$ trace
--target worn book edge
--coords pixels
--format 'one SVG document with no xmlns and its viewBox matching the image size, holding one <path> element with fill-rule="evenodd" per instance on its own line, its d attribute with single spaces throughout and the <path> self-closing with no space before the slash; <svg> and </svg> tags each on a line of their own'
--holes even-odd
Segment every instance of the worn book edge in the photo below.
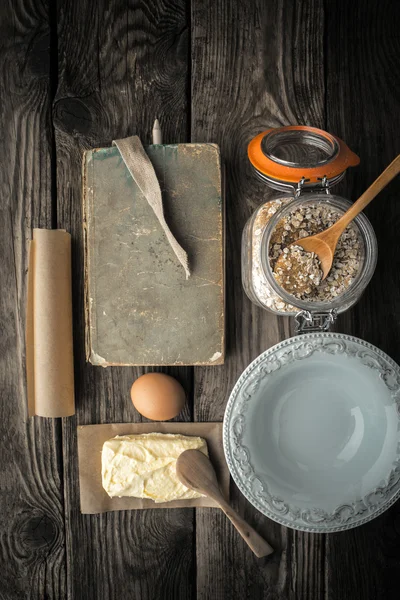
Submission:
<svg viewBox="0 0 400 600">
<path fill-rule="evenodd" d="M 88 270 L 88 259 L 87 223 L 87 197 L 86 199 L 87 189 L 86 181 L 87 175 L 87 157 L 93 150 L 88 150 L 83 153 L 82 162 L 82 212 L 83 234 L 84 258 L 84 310 L 85 332 L 85 348 L 86 360 L 90 362 L 91 346 L 91 338 L 89 312 L 89 293 Z"/>
</svg>

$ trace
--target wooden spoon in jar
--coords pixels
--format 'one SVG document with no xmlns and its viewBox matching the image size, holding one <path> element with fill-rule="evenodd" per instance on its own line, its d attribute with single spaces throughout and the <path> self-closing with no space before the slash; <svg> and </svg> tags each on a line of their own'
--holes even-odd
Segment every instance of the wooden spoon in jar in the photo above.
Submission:
<svg viewBox="0 0 400 600">
<path fill-rule="evenodd" d="M 176 472 L 179 479 L 183 485 L 214 500 L 220 507 L 235 527 L 244 540 L 259 559 L 272 553 L 273 549 L 262 537 L 235 512 L 224 498 L 219 488 L 215 471 L 210 461 L 207 456 L 198 450 L 186 450 L 178 456 L 176 467 Z"/>
<path fill-rule="evenodd" d="M 371 185 L 334 225 L 320 233 L 296 240 L 289 245 L 301 246 L 306 252 L 315 253 L 320 261 L 323 274 L 322 281 L 327 277 L 331 269 L 337 244 L 340 237 L 343 232 L 349 224 L 377 195 L 400 171 L 400 154 L 392 162 L 378 177 Z M 277 264 L 280 262 L 278 258 Z"/>
</svg>

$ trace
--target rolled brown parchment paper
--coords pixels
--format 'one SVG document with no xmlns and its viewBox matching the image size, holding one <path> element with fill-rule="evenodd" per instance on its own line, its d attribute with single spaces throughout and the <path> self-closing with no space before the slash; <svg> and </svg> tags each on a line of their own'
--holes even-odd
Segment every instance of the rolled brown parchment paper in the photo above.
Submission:
<svg viewBox="0 0 400 600">
<path fill-rule="evenodd" d="M 104 442 L 118 435 L 153 433 L 153 432 L 203 437 L 206 440 L 210 457 L 216 472 L 220 488 L 227 500 L 229 495 L 230 474 L 225 460 L 222 439 L 222 423 L 155 422 L 153 423 L 130 423 L 87 425 L 78 427 L 78 448 L 81 513 L 86 514 L 101 513 L 111 511 L 152 508 L 152 509 L 198 507 L 214 507 L 218 506 L 214 501 L 206 497 L 184 500 L 178 500 L 162 503 L 156 503 L 150 499 L 143 499 L 131 497 L 109 497 L 102 485 L 101 462 L 101 453 Z"/>
<path fill-rule="evenodd" d="M 74 389 L 73 356 L 71 275 L 71 235 L 63 230 L 34 229 L 30 248 L 28 282 L 26 333 L 26 356 L 28 407 L 29 416 L 36 415 L 46 417 L 65 417 L 74 414 Z"/>
</svg>

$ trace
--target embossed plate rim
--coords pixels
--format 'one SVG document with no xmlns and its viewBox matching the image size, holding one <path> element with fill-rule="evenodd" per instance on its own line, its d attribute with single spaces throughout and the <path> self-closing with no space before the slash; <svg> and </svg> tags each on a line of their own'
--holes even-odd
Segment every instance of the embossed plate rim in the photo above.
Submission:
<svg viewBox="0 0 400 600">
<path fill-rule="evenodd" d="M 396 480 L 400 466 L 400 457 L 397 453 L 395 468 L 383 478 L 387 485 L 373 490 L 364 498 L 356 502 L 369 513 L 366 516 L 357 518 L 357 514 L 348 516 L 343 524 L 329 525 L 321 523 L 307 523 L 303 521 L 291 521 L 281 516 L 263 504 L 256 498 L 249 485 L 245 484 L 238 471 L 238 462 L 234 457 L 232 437 L 236 434 L 233 431 L 232 414 L 240 392 L 246 383 L 251 382 L 251 375 L 260 364 L 265 363 L 278 352 L 288 346 L 301 347 L 303 342 L 321 340 L 319 347 L 326 349 L 324 342 L 340 343 L 350 342 L 363 347 L 385 362 L 395 378 L 396 387 L 392 389 L 385 379 L 385 383 L 392 391 L 393 401 L 397 406 L 397 413 L 400 421 L 400 394 L 400 368 L 394 360 L 381 350 L 368 342 L 357 337 L 339 333 L 324 332 L 306 334 L 290 338 L 279 343 L 270 348 L 257 357 L 243 372 L 236 383 L 230 395 L 225 411 L 223 426 L 223 443 L 225 455 L 230 473 L 238 488 L 249 501 L 254 506 L 263 514 L 280 524 L 299 531 L 326 533 L 345 531 L 363 524 L 375 518 L 384 512 L 400 498 L 400 477 Z M 366 503 L 366 499 L 387 489 L 392 492 L 389 498 L 376 505 Z M 252 482 L 260 482 L 249 460 Z M 349 509 L 347 504 L 336 509 L 335 513 L 344 509 Z M 273 498 L 269 492 L 264 492 L 275 501 L 283 502 L 283 500 Z M 390 482 L 394 475 L 394 484 Z M 318 348 L 316 347 L 311 353 L 315 352 Z M 338 512 L 338 520 L 341 516 Z M 316 514 L 319 509 L 315 508 Z"/>
</svg>

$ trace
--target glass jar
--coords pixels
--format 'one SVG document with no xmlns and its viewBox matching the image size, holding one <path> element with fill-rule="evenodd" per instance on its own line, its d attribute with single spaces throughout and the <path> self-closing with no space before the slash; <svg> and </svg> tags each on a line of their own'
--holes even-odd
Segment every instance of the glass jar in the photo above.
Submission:
<svg viewBox="0 0 400 600">
<path fill-rule="evenodd" d="M 300 299 L 291 294 L 279 284 L 274 275 L 269 255 L 272 235 L 281 220 L 297 213 L 299 209 L 318 210 L 318 207 L 330 207 L 339 218 L 351 205 L 348 200 L 329 192 L 332 185 L 343 178 L 346 168 L 358 164 L 359 160 L 340 139 L 320 130 L 306 127 L 284 127 L 262 133 L 251 141 L 249 147 L 249 156 L 257 175 L 271 187 L 285 192 L 258 207 L 245 225 L 242 240 L 242 279 L 244 290 L 252 302 L 278 315 L 298 315 L 296 323 L 300 323 L 300 313 L 309 329 L 327 329 L 337 313 L 344 312 L 358 301 L 373 275 L 377 260 L 377 242 L 372 226 L 364 214 L 358 215 L 350 226 L 357 232 L 358 246 L 357 256 L 358 268 L 349 285 L 335 297 L 324 300 Z"/>
</svg>

